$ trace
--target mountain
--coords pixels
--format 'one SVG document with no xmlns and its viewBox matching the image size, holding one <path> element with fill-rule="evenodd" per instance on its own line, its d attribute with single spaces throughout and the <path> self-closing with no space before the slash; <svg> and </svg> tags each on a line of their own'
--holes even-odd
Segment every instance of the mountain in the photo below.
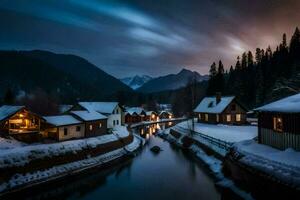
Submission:
<svg viewBox="0 0 300 200">
<path fill-rule="evenodd" d="M 186 69 L 182 69 L 178 74 L 171 74 L 166 76 L 162 76 L 157 78 L 154 78 L 146 83 L 137 90 L 137 91 L 141 92 L 146 93 L 158 92 L 166 90 L 173 90 L 181 88 L 186 86 L 189 82 L 190 81 L 194 79 L 198 82 L 208 80 L 208 75 L 201 75 L 198 73 L 194 71 L 194 72 L 191 71 Z"/>
<path fill-rule="evenodd" d="M 15 92 L 22 91 L 26 93 L 30 92 L 37 88 L 39 88 L 50 94 L 54 95 L 63 101 L 72 103 L 77 100 L 107 100 L 112 99 L 117 95 L 116 92 L 132 92 L 132 89 L 127 86 L 117 79 L 103 71 L 99 68 L 79 56 L 62 54 L 57 54 L 46 51 L 34 50 L 36 51 L 0 51 L 0 64 L 1 68 L 0 79 L 0 98 L 5 92 L 9 88 Z"/>
<path fill-rule="evenodd" d="M 130 87 L 135 90 L 139 88 L 152 79 L 153 79 L 152 77 L 145 75 L 139 76 L 137 75 L 133 77 L 128 77 L 120 79 L 122 82 Z"/>
</svg>

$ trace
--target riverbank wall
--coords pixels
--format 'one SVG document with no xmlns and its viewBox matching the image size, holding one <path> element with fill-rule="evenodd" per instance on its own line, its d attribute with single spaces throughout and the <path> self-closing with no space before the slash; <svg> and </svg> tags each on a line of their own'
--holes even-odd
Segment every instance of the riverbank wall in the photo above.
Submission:
<svg viewBox="0 0 300 200">
<path fill-rule="evenodd" d="M 13 193 L 18 191 L 51 181 L 55 181 L 65 177 L 80 173 L 86 170 L 97 167 L 110 165 L 110 164 L 127 157 L 131 157 L 136 150 L 142 145 L 142 141 L 138 138 L 127 132 L 127 134 L 121 134 L 117 136 L 106 136 L 105 140 L 99 136 L 96 142 L 97 138 L 89 138 L 88 141 L 84 140 L 75 141 L 75 145 L 82 144 L 81 148 L 70 148 L 72 151 L 63 151 L 50 157 L 43 150 L 44 156 L 31 158 L 28 162 L 21 163 L 25 165 L 18 164 L 14 165 L 10 163 L 0 165 L 1 169 L 0 190 L 0 197 L 9 193 Z M 84 142 L 88 145 L 83 145 Z M 49 149 L 53 149 L 53 147 Z"/>
</svg>

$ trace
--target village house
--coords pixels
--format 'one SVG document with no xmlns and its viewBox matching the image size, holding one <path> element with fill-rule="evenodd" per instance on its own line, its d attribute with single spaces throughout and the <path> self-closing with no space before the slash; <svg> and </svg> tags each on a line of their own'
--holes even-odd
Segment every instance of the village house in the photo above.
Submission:
<svg viewBox="0 0 300 200">
<path fill-rule="evenodd" d="M 71 111 L 70 114 L 71 114 L 76 118 L 84 122 L 85 124 L 85 137 L 90 137 L 97 136 L 105 134 L 107 134 L 107 117 L 95 111 L 88 111 L 82 110 L 84 111 Z"/>
<path fill-rule="evenodd" d="M 125 123 L 129 124 L 134 123 L 138 123 L 146 120 L 146 113 L 144 109 L 139 107 L 130 107 L 132 108 L 127 108 L 125 114 Z"/>
<path fill-rule="evenodd" d="M 173 114 L 171 112 L 167 111 L 162 111 L 160 112 L 158 117 L 160 118 L 158 119 L 169 119 L 173 118 Z"/>
<path fill-rule="evenodd" d="M 55 116 L 47 116 L 43 117 L 46 121 L 46 125 L 44 131 L 43 129 L 43 134 L 45 138 L 53 139 L 57 141 L 62 141 L 66 140 L 82 138 L 85 137 L 85 124 L 81 121 L 70 115 L 59 115 Z"/>
<path fill-rule="evenodd" d="M 42 136 L 40 133 L 41 127 L 41 123 L 45 121 L 43 118 L 36 114 L 30 111 L 24 106 L 17 106 L 3 105 L 0 109 L 0 134 L 3 136 L 11 136 L 18 140 L 26 142 L 37 142 L 41 140 Z"/>
<path fill-rule="evenodd" d="M 245 124 L 246 122 L 246 114 L 247 110 L 238 102 L 234 96 L 231 96 L 223 97 L 219 94 L 218 94 L 214 97 L 205 97 L 200 103 L 194 110 L 194 112 L 198 119 L 198 122 L 211 123 L 218 124 L 216 123 L 229 124 Z"/>
<path fill-rule="evenodd" d="M 80 110 L 93 111 L 100 113 L 106 116 L 107 118 L 107 128 L 111 129 L 115 127 L 115 126 L 119 126 L 122 124 L 122 120 L 123 110 L 121 106 L 120 106 L 118 102 L 79 102 L 70 110 L 72 111 L 76 111 Z"/>
<path fill-rule="evenodd" d="M 159 117 L 157 113 L 153 111 L 147 111 L 146 114 L 146 121 L 158 121 L 159 119 Z"/>
<path fill-rule="evenodd" d="M 294 95 L 274 102 L 255 109 L 258 113 L 258 139 L 259 143 L 268 145 L 283 150 L 289 148 L 293 148 L 296 150 L 300 150 L 300 93 L 295 95 Z"/>
</svg>

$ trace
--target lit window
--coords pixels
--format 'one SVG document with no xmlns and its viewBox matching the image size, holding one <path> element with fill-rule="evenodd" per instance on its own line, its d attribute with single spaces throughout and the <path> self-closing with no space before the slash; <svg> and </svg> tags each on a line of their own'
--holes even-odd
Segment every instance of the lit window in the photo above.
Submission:
<svg viewBox="0 0 300 200">
<path fill-rule="evenodd" d="M 91 125 L 89 125 L 89 130 L 92 131 L 93 130 L 93 126 Z"/>
<path fill-rule="evenodd" d="M 199 114 L 199 120 L 201 120 L 201 114 Z"/>
<path fill-rule="evenodd" d="M 103 127 L 102 126 L 102 123 L 99 123 L 99 128 Z"/>
<path fill-rule="evenodd" d="M 208 121 L 208 114 L 205 114 L 205 121 Z"/>
<path fill-rule="evenodd" d="M 273 129 L 276 131 L 282 132 L 283 130 L 283 125 L 282 118 L 280 117 L 274 117 L 273 120 Z"/>
<path fill-rule="evenodd" d="M 236 121 L 239 122 L 241 121 L 241 114 L 236 114 Z"/>
<path fill-rule="evenodd" d="M 227 122 L 231 122 L 231 115 L 226 115 L 226 120 Z"/>
<path fill-rule="evenodd" d="M 220 115 L 216 114 L 216 122 L 219 122 L 219 116 Z"/>
</svg>

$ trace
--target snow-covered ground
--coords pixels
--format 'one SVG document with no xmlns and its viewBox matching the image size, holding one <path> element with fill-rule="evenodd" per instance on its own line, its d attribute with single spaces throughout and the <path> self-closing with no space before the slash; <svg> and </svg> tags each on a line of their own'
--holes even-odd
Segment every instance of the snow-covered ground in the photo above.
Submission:
<svg viewBox="0 0 300 200">
<path fill-rule="evenodd" d="M 195 129 L 195 131 L 206 135 L 223 141 L 233 143 L 245 140 L 254 139 L 257 135 L 257 127 L 255 126 L 247 126 L 249 125 L 237 126 L 231 125 L 215 124 L 195 123 L 194 131 Z M 192 128 L 191 121 L 186 121 L 180 123 L 176 125 L 184 129 L 188 129 Z"/>
<path fill-rule="evenodd" d="M 16 174 L 8 181 L 0 184 L 0 192 L 8 189 L 12 189 L 16 187 L 21 186 L 25 184 L 31 184 L 31 183 L 47 181 L 58 178 L 62 176 L 88 169 L 108 162 L 121 157 L 125 155 L 129 152 L 136 150 L 139 146 L 141 141 L 137 138 L 135 136 L 133 142 L 123 148 L 120 148 L 110 152 L 94 157 L 62 165 L 58 165 L 42 171 L 36 171 L 31 173 L 23 174 Z"/>
<path fill-rule="evenodd" d="M 99 145 L 119 140 L 120 138 L 124 138 L 130 135 L 125 126 L 120 126 L 113 130 L 113 134 L 109 134 L 101 136 L 89 138 L 74 140 L 67 141 L 50 144 L 42 144 L 22 146 L 18 143 L 15 145 L 11 145 L 15 147 L 13 148 L 5 149 L 0 151 L 0 168 L 3 168 L 17 166 L 23 166 L 33 160 L 46 158 L 54 156 L 58 156 L 63 155 L 70 153 L 76 154 L 77 151 L 80 151 L 85 149 L 94 148 Z"/>
<path fill-rule="evenodd" d="M 287 149 L 283 151 L 261 144 L 259 144 L 252 140 L 248 140 L 250 141 L 245 141 L 237 143 L 234 146 L 235 151 L 243 155 L 243 156 L 239 161 L 257 169 L 264 172 L 269 174 L 294 186 L 300 189 L 300 152 L 295 151 L 292 149 Z"/>
<path fill-rule="evenodd" d="M 26 144 L 16 140 L 12 138 L 8 138 L 10 139 L 0 137 L 0 152 L 2 152 L 4 150 L 11 149 L 13 148 L 26 146 Z"/>
</svg>

